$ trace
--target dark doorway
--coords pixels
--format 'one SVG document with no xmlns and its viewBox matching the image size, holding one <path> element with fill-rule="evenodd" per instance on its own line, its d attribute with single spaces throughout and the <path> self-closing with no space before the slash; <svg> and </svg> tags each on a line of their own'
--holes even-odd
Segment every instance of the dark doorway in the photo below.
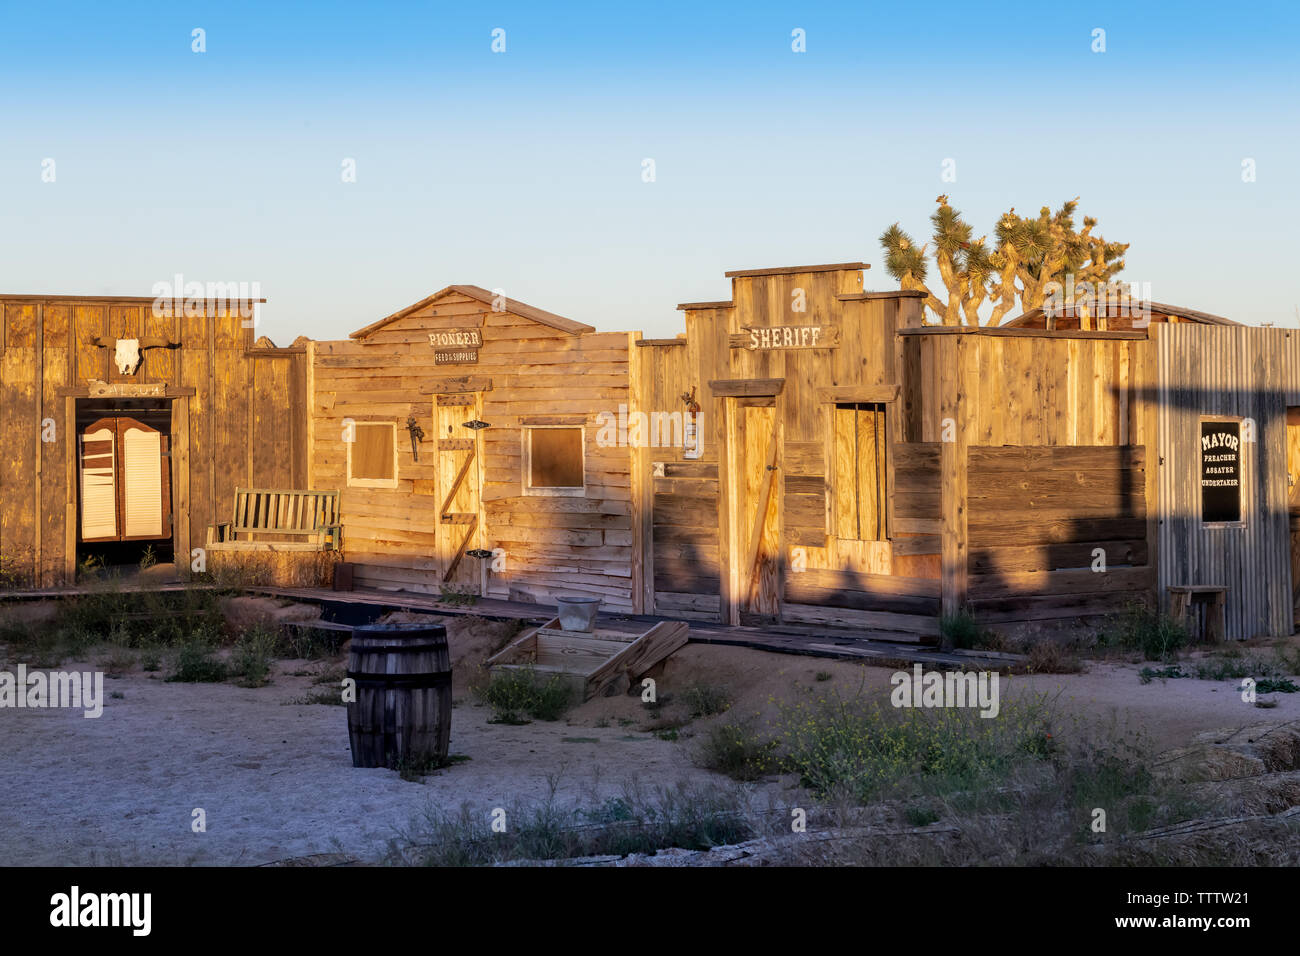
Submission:
<svg viewBox="0 0 1300 956">
<path fill-rule="evenodd" d="M 168 399 L 122 398 L 109 399 L 91 398 L 77 401 L 76 414 L 77 467 L 77 563 L 84 568 L 143 568 L 173 563 L 172 477 L 171 472 L 171 403 Z"/>
</svg>

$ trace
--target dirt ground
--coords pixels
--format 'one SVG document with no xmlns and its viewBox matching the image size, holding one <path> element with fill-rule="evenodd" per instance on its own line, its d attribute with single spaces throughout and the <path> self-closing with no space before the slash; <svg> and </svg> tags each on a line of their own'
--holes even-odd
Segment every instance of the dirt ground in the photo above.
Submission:
<svg viewBox="0 0 1300 956">
<path fill-rule="evenodd" d="M 651 710 L 635 695 L 596 699 L 574 709 L 561 721 L 512 726 L 489 723 L 490 710 L 476 703 L 466 687 L 478 664 L 504 638 L 501 626 L 485 622 L 449 626 L 455 676 L 451 753 L 469 758 L 414 783 L 389 770 L 352 768 L 344 707 L 294 702 L 332 688 L 313 679 L 343 661 L 278 661 L 267 687 L 174 683 L 135 667 L 105 682 L 106 704 L 100 719 L 85 719 L 79 710 L 0 710 L 0 863 L 12 865 L 162 864 L 253 865 L 330 853 L 374 861 L 423 808 L 470 806 L 481 811 L 553 795 L 562 803 L 592 806 L 632 785 L 647 787 L 687 782 L 736 786 L 731 780 L 693 765 L 691 754 L 711 721 L 770 717 L 777 701 L 830 693 L 876 695 L 886 704 L 894 669 L 721 646 L 691 645 L 675 654 L 656 677 L 662 707 Z M 1242 702 L 1231 681 L 1172 680 L 1140 685 L 1137 663 L 1093 663 L 1086 674 L 1003 677 L 1003 702 L 1031 693 L 1055 694 L 1062 711 L 1108 721 L 1141 734 L 1158 750 L 1183 746 L 1199 731 L 1300 717 L 1300 694 L 1277 694 L 1278 707 L 1264 711 Z M 691 720 L 684 702 L 685 689 L 698 682 L 725 688 L 734 702 L 725 716 Z M 801 796 L 786 779 L 756 784 L 759 800 L 790 806 Z M 244 605 L 231 613 L 299 614 L 270 605 Z M 103 658 L 92 653 L 86 662 L 65 661 L 60 669 L 97 669 Z M 206 832 L 192 832 L 193 811 L 206 813 Z"/>
</svg>

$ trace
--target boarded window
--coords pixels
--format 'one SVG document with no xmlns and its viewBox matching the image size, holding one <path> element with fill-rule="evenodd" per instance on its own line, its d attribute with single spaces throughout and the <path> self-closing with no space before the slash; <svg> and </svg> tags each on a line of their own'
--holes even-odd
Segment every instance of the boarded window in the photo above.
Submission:
<svg viewBox="0 0 1300 956">
<path fill-rule="evenodd" d="M 880 541 L 886 539 L 887 481 L 885 406 L 879 403 L 836 404 L 834 411 L 835 456 L 833 525 L 835 537 L 847 539 Z"/>
<path fill-rule="evenodd" d="M 584 485 L 583 429 L 579 427 L 564 428 L 532 428 L 527 431 L 527 485 L 530 490 L 562 492 L 580 492 Z"/>
<path fill-rule="evenodd" d="M 396 487 L 395 433 L 396 427 L 393 423 L 354 423 L 353 439 L 348 445 L 348 483 L 353 486 L 370 487 Z"/>
</svg>

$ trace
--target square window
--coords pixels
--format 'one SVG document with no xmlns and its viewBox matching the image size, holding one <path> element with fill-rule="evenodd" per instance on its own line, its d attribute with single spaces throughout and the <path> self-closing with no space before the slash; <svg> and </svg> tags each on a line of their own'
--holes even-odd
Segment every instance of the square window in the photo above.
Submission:
<svg viewBox="0 0 1300 956">
<path fill-rule="evenodd" d="M 348 486 L 358 487 L 397 488 L 396 427 L 395 423 L 357 423 L 352 425 L 352 441 L 347 442 L 347 464 Z"/>
<path fill-rule="evenodd" d="M 524 431 L 524 490 L 526 494 L 580 496 L 584 494 L 584 433 L 582 427 L 532 427 Z"/>
</svg>

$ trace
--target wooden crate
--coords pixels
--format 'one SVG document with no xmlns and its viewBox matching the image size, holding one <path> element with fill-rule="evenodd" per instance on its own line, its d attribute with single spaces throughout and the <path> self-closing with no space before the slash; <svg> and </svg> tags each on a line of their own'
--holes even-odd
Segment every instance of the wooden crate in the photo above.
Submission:
<svg viewBox="0 0 1300 956">
<path fill-rule="evenodd" d="M 584 702 L 602 693 L 615 693 L 624 690 L 648 670 L 686 644 L 688 640 L 688 625 L 682 622 L 662 622 L 639 634 L 600 629 L 589 632 L 564 631 L 556 617 L 541 627 L 526 632 L 486 662 L 488 669 L 515 670 L 529 668 L 542 675 L 555 674 L 567 679 Z"/>
</svg>

